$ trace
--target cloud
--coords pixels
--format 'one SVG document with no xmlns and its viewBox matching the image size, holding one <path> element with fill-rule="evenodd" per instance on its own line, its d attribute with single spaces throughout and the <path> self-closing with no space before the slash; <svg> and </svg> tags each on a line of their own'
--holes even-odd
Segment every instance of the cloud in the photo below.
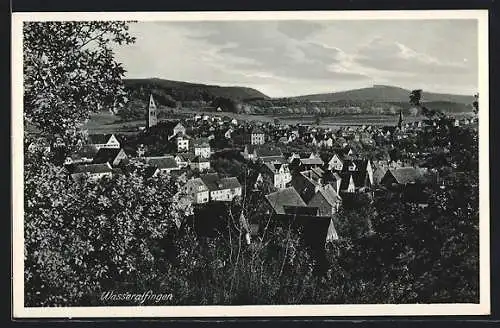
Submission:
<svg viewBox="0 0 500 328">
<path fill-rule="evenodd" d="M 297 35 L 290 37 L 281 31 L 285 25 L 288 33 L 292 27 L 299 30 L 301 26 L 315 26 L 315 24 L 305 24 L 301 22 L 244 22 L 205 22 L 191 26 L 187 24 L 183 26 L 194 30 L 190 37 L 207 43 L 218 48 L 219 59 L 228 69 L 239 70 L 248 73 L 264 73 L 277 78 L 285 78 L 319 80 L 331 80 L 335 79 L 358 80 L 367 79 L 364 75 L 356 72 L 338 71 L 334 69 L 340 64 L 344 54 L 340 49 L 313 42 L 306 42 L 297 40 Z M 309 27 L 306 32 L 301 34 L 299 38 L 311 33 L 314 28 Z"/>
<path fill-rule="evenodd" d="M 477 22 L 464 22 L 460 20 L 356 21 L 297 21 L 198 21 L 170 22 L 141 22 L 131 25 L 131 33 L 138 38 L 136 44 L 116 48 L 117 60 L 124 63 L 128 77 L 158 77 L 192 82 L 255 87 L 272 96 L 278 96 L 325 92 L 365 87 L 375 83 L 397 85 L 407 88 L 423 88 L 441 92 L 454 91 L 464 93 L 476 91 L 478 77 Z"/>
<path fill-rule="evenodd" d="M 469 72 L 469 68 L 464 61 L 460 62 L 444 61 L 417 51 L 401 43 L 387 40 L 381 37 L 375 37 L 368 43 L 360 47 L 355 55 L 354 60 L 361 65 L 383 71 L 416 74 L 461 74 Z"/>
<path fill-rule="evenodd" d="M 277 30 L 287 36 L 293 39 L 299 40 L 303 40 L 313 35 L 317 32 L 326 29 L 324 25 L 318 22 L 310 21 L 280 21 L 278 24 Z"/>
</svg>

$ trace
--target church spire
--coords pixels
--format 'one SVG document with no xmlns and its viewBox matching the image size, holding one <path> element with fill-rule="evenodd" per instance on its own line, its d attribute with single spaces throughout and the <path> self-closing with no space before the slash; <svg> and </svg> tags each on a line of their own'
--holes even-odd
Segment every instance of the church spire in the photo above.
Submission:
<svg viewBox="0 0 500 328">
<path fill-rule="evenodd" d="M 156 105 L 152 94 L 150 94 L 149 102 L 147 107 L 146 120 L 146 124 L 147 128 L 150 128 L 156 125 L 157 125 L 158 120 L 157 119 L 157 107 Z"/>
<path fill-rule="evenodd" d="M 402 109 L 400 109 L 399 116 L 398 124 L 398 128 L 401 130 L 403 126 L 403 120 Z"/>
</svg>

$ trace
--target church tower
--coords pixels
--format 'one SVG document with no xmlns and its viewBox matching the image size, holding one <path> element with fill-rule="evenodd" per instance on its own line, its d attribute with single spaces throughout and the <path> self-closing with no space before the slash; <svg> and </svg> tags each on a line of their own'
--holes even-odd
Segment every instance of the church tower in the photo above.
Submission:
<svg viewBox="0 0 500 328">
<path fill-rule="evenodd" d="M 400 109 L 399 116 L 398 124 L 398 128 L 401 130 L 403 130 L 403 120 L 402 109 Z"/>
<path fill-rule="evenodd" d="M 146 127 L 149 128 L 153 127 L 153 126 L 157 125 L 158 121 L 157 116 L 157 107 L 153 98 L 152 94 L 150 94 L 150 97 L 147 109 L 146 118 Z"/>
</svg>

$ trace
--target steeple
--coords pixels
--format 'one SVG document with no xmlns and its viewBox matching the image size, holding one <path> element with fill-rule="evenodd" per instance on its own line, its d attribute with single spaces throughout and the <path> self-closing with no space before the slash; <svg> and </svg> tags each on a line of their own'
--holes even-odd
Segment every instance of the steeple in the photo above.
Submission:
<svg viewBox="0 0 500 328">
<path fill-rule="evenodd" d="M 403 119 L 402 110 L 401 108 L 399 114 L 398 127 L 401 131 L 403 127 Z"/>
<path fill-rule="evenodd" d="M 150 97 L 147 109 L 146 118 L 146 124 L 147 128 L 150 128 L 158 124 L 157 115 L 157 107 L 153 98 L 153 94 L 150 94 Z"/>
</svg>

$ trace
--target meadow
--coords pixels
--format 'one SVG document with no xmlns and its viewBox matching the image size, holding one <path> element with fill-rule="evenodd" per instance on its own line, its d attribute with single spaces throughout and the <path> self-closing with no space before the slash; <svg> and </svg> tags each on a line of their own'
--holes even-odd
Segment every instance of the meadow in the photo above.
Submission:
<svg viewBox="0 0 500 328">
<path fill-rule="evenodd" d="M 294 125 L 298 124 L 311 125 L 316 125 L 315 119 L 314 115 L 284 114 L 271 114 L 267 115 L 259 114 L 251 114 L 224 112 L 202 112 L 183 108 L 170 110 L 162 109 L 159 115 L 159 119 L 178 119 L 191 117 L 195 114 L 205 114 L 223 116 L 234 118 L 239 121 L 244 121 L 268 123 L 272 123 L 277 119 L 282 124 Z M 113 133 L 130 134 L 137 133 L 140 127 L 145 127 L 145 120 L 122 121 L 119 116 L 114 115 L 108 112 L 102 112 L 93 115 L 84 127 L 91 133 Z M 384 115 L 362 114 L 355 115 L 349 114 L 321 117 L 319 126 L 325 128 L 336 130 L 342 127 L 353 126 L 371 125 L 375 126 L 396 125 L 398 121 L 398 115 Z M 412 122 L 422 120 L 423 116 L 404 116 L 405 122 Z"/>
</svg>

